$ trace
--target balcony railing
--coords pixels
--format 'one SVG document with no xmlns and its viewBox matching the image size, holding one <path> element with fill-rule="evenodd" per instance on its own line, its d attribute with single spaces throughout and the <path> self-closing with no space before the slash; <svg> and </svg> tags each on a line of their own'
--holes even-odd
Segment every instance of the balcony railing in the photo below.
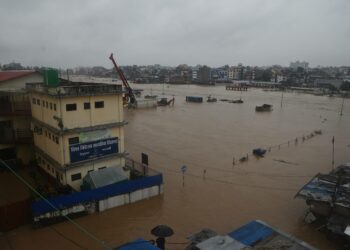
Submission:
<svg viewBox="0 0 350 250">
<path fill-rule="evenodd" d="M 159 173 L 159 172 L 155 170 L 150 168 L 146 165 L 136 161 L 130 158 L 126 157 L 125 158 L 125 167 L 133 171 L 134 171 L 138 172 L 140 176 L 151 176 L 158 175 Z"/>
<path fill-rule="evenodd" d="M 0 102 L 0 115 L 31 115 L 31 110 L 30 103 L 25 101 L 21 101 L 23 102 Z"/>
<path fill-rule="evenodd" d="M 29 129 L 14 129 L 6 127 L 0 127 L 0 144 L 28 144 L 33 142 L 33 138 L 32 131 Z"/>
<path fill-rule="evenodd" d="M 38 83 L 27 83 L 26 86 L 28 90 L 44 93 L 49 95 L 58 96 L 80 96 L 104 94 L 119 94 L 123 93 L 122 85 L 109 84 L 97 83 L 80 83 L 76 82 L 74 83 L 66 84 L 62 84 L 56 87 L 46 86 L 42 84 Z"/>
</svg>

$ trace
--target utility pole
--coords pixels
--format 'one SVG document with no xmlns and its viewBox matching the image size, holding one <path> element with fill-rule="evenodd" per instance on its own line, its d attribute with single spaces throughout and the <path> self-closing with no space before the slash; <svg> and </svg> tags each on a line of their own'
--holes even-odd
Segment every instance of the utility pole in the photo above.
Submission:
<svg viewBox="0 0 350 250">
<path fill-rule="evenodd" d="M 344 115 L 343 114 L 344 98 L 345 99 L 343 94 L 342 104 L 341 107 L 340 116 Z"/>
<path fill-rule="evenodd" d="M 281 107 L 282 109 L 283 99 L 283 95 L 284 89 L 282 89 L 281 102 Z"/>
<path fill-rule="evenodd" d="M 334 145 L 335 139 L 333 135 L 332 142 L 332 169 L 334 169 Z"/>
</svg>

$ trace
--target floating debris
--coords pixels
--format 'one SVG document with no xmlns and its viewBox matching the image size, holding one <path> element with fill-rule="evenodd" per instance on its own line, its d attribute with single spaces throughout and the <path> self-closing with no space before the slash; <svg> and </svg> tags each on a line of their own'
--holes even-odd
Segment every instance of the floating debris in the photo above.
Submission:
<svg viewBox="0 0 350 250">
<path fill-rule="evenodd" d="M 284 160 L 278 159 L 272 159 L 275 161 L 287 164 L 292 165 L 299 165 L 297 163 L 289 162 Z"/>
</svg>

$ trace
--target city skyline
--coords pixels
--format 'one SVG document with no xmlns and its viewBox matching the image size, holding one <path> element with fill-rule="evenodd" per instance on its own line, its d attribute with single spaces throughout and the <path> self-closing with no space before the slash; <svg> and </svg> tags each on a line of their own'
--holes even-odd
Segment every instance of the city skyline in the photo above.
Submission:
<svg viewBox="0 0 350 250">
<path fill-rule="evenodd" d="M 73 2 L 47 2 L 39 0 L 31 2 L 5 1 L 0 10 L 0 25 L 3 35 L 0 39 L 0 65 L 14 61 L 30 66 L 36 65 L 63 68 L 100 65 L 108 68 L 112 66 L 108 59 L 109 53 L 114 52 L 120 65 L 150 65 L 159 64 L 167 66 L 176 66 L 183 63 L 190 65 L 200 64 L 215 67 L 239 64 L 257 66 L 279 65 L 288 66 L 290 62 L 298 60 L 310 62 L 310 67 L 325 66 L 343 66 L 350 65 L 350 49 L 347 44 L 350 39 L 350 22 L 349 18 L 350 2 L 344 0 L 328 1 L 273 1 L 269 0 L 229 1 L 212 2 L 208 1 L 182 1 L 170 2 L 154 0 L 145 2 L 133 1 Z"/>
</svg>

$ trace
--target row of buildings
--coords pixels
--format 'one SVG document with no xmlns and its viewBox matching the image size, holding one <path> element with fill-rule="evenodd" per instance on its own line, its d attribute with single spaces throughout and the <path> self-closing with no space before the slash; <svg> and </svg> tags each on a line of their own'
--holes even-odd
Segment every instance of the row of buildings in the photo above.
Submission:
<svg viewBox="0 0 350 250">
<path fill-rule="evenodd" d="M 121 67 L 129 80 L 138 83 L 159 83 L 182 84 L 205 84 L 228 83 L 235 81 L 258 81 L 279 83 L 287 86 L 308 87 L 339 89 L 344 82 L 350 82 L 350 66 L 334 67 L 322 67 L 310 68 L 308 62 L 302 61 L 290 62 L 289 67 L 284 67 L 277 65 L 266 67 L 247 66 L 240 64 L 233 66 L 225 65 L 225 66 L 213 68 L 205 65 L 189 66 L 185 64 L 181 64 L 176 67 L 163 66 L 158 64 L 145 66 L 140 66 L 134 65 Z M 101 77 L 118 78 L 114 69 L 108 69 L 101 66 L 93 67 L 80 67 L 73 69 L 61 70 L 60 75 L 68 80 L 70 75 L 80 75 Z M 2 69 L 24 69 L 19 63 L 3 64 Z"/>
</svg>

